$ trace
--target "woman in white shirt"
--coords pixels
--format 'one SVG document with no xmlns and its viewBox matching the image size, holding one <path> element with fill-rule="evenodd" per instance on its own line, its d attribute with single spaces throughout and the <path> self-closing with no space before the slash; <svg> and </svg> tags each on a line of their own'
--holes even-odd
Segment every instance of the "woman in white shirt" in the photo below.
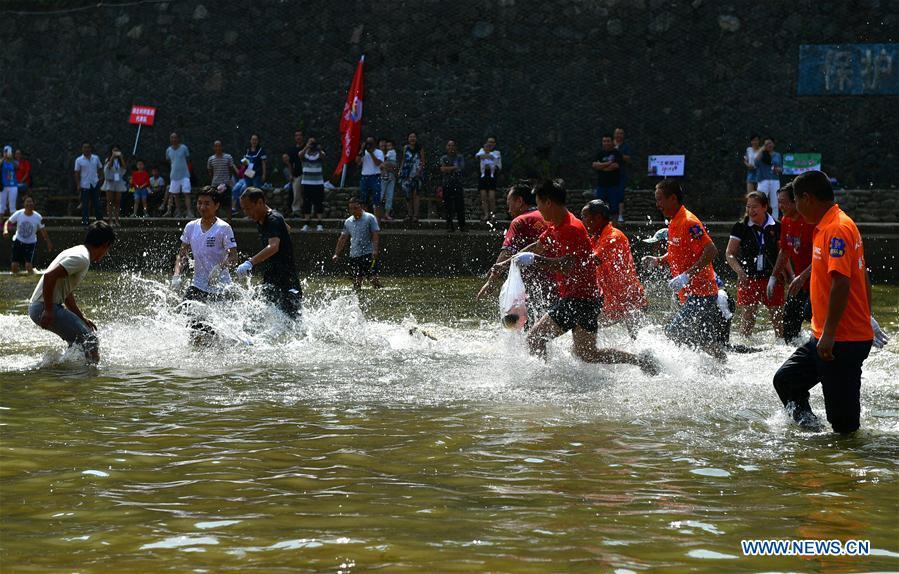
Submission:
<svg viewBox="0 0 899 574">
<path fill-rule="evenodd" d="M 102 188 L 106 193 L 106 202 L 107 220 L 111 225 L 120 226 L 119 216 L 121 209 L 121 202 L 122 194 L 128 191 L 128 186 L 125 177 L 127 167 L 122 152 L 118 146 L 113 146 L 109 156 L 104 164 L 104 181 Z"/>
<path fill-rule="evenodd" d="M 502 168 L 501 154 L 496 148 L 496 137 L 490 136 L 476 155 L 480 166 L 480 173 L 478 186 L 481 200 L 482 212 L 481 222 L 495 217 L 496 205 L 497 174 Z"/>
<path fill-rule="evenodd" d="M 750 141 L 750 146 L 746 148 L 745 154 L 743 157 L 743 164 L 747 171 L 746 181 L 747 193 L 757 190 L 758 174 L 755 163 L 755 159 L 761 148 L 759 135 L 752 135 Z"/>
</svg>

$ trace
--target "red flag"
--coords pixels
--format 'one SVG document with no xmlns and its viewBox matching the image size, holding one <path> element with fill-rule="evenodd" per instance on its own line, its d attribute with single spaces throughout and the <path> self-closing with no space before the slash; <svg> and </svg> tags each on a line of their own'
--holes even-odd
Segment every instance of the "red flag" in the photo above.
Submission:
<svg viewBox="0 0 899 574">
<path fill-rule="evenodd" d="M 361 132 L 361 124 L 363 109 L 363 72 L 364 54 L 359 60 L 341 117 L 340 128 L 342 147 L 342 152 L 340 160 L 333 175 L 339 174 L 345 165 L 353 161 L 359 149 Z"/>
</svg>

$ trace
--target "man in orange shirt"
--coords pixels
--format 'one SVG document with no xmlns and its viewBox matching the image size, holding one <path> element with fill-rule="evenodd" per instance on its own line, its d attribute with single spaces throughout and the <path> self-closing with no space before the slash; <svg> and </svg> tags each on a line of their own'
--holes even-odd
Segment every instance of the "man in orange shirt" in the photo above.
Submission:
<svg viewBox="0 0 899 574">
<path fill-rule="evenodd" d="M 783 186 L 778 192 L 778 201 L 783 216 L 781 220 L 781 233 L 779 243 L 780 251 L 772 274 L 781 278 L 783 283 L 788 286 L 788 294 L 783 313 L 783 335 L 787 344 L 791 343 L 800 333 L 803 321 L 811 319 L 808 284 L 811 270 L 813 232 L 815 226 L 805 221 L 796 209 L 792 181 Z"/>
<path fill-rule="evenodd" d="M 784 363 L 774 376 L 774 386 L 788 413 L 801 426 L 817 427 L 817 419 L 809 406 L 809 389 L 821 382 L 827 419 L 837 433 L 851 433 L 859 428 L 860 408 L 860 389 L 862 366 L 872 346 L 883 347 L 888 340 L 871 314 L 871 286 L 865 263 L 862 240 L 855 224 L 834 202 L 834 194 L 828 177 L 821 171 L 809 171 L 798 176 L 792 181 L 797 210 L 807 222 L 815 224 L 811 263 L 810 294 L 813 336 Z"/>
<path fill-rule="evenodd" d="M 678 296 L 682 304 L 678 313 L 665 329 L 667 335 L 677 343 L 698 347 L 719 360 L 727 360 L 723 349 L 717 300 L 718 290 L 712 263 L 718 252 L 701 221 L 682 205 L 683 192 L 679 182 L 673 179 L 666 179 L 656 184 L 655 195 L 657 207 L 669 221 L 667 253 L 661 257 L 645 256 L 642 263 L 650 269 L 664 264 L 669 265 L 673 279 L 667 284 Z"/>
<path fill-rule="evenodd" d="M 644 289 L 638 278 L 630 247 L 629 241 L 624 233 L 611 224 L 612 216 L 609 205 L 602 200 L 592 200 L 582 208 L 581 218 L 590 236 L 593 252 L 597 262 L 597 279 L 603 299 L 603 305 L 600 317 L 602 324 L 609 325 L 623 321 L 631 337 L 635 338 L 644 311 L 648 305 Z"/>
</svg>

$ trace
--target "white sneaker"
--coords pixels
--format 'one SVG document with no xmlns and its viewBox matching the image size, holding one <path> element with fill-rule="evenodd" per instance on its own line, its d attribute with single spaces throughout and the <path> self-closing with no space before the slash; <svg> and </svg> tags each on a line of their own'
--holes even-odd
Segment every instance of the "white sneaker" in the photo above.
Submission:
<svg viewBox="0 0 899 574">
<path fill-rule="evenodd" d="M 310 228 L 309 227 L 308 225 L 304 225 L 301 229 L 301 232 L 308 232 Z"/>
<path fill-rule="evenodd" d="M 324 231 L 323 226 L 320 224 L 316 226 L 316 231 L 320 232 Z"/>
</svg>

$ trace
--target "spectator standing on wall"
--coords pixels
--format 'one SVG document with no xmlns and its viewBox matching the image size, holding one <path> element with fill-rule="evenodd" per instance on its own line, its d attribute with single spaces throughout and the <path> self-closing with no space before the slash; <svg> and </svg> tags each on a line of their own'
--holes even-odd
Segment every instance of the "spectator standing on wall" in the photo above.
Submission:
<svg viewBox="0 0 899 574">
<path fill-rule="evenodd" d="M 621 155 L 622 162 L 620 166 L 619 184 L 620 190 L 619 195 L 621 199 L 618 212 L 618 222 L 624 222 L 624 199 L 625 189 L 629 179 L 632 162 L 632 151 L 630 145 L 624 141 L 625 135 L 624 129 L 619 127 L 614 130 L 614 145 Z"/>
<path fill-rule="evenodd" d="M 193 218 L 192 209 L 190 203 L 191 184 L 188 163 L 190 155 L 188 147 L 181 143 L 180 136 L 173 132 L 170 136 L 170 146 L 166 149 L 165 157 L 170 163 L 170 179 L 169 192 L 171 196 L 172 207 L 177 211 L 177 199 L 178 195 L 183 195 L 186 217 Z M 166 215 L 171 214 L 168 209 Z"/>
<path fill-rule="evenodd" d="M 775 151 L 775 142 L 773 138 L 765 138 L 763 147 L 756 153 L 755 162 L 758 182 L 757 186 L 757 190 L 766 195 L 769 199 L 772 214 L 775 218 L 779 218 L 777 192 L 780 188 L 780 175 L 783 170 L 783 160 L 781 154 Z"/>
<path fill-rule="evenodd" d="M 757 154 L 761 151 L 760 141 L 758 135 L 752 135 L 750 139 L 750 146 L 746 148 L 743 158 L 743 164 L 747 171 L 746 178 L 746 185 L 747 193 L 757 190 L 758 174 L 755 163 Z"/>
<path fill-rule="evenodd" d="M 234 163 L 233 156 L 223 151 L 223 145 L 221 141 L 217 140 L 213 143 L 213 154 L 207 159 L 207 168 L 210 179 L 210 185 L 219 197 L 219 203 L 227 203 L 226 212 L 230 214 L 228 207 L 233 205 L 231 199 L 232 177 L 237 175 L 237 169 Z"/>
<path fill-rule="evenodd" d="M 149 174 L 146 170 L 143 160 L 137 160 L 136 165 L 136 169 L 132 172 L 130 180 L 134 195 L 134 201 L 132 217 L 137 217 L 139 205 L 143 205 L 144 213 L 145 217 L 149 215 L 148 198 L 151 185 L 151 179 Z"/>
<path fill-rule="evenodd" d="M 490 136 L 476 155 L 480 165 L 480 174 L 478 186 L 480 195 L 482 212 L 481 221 L 486 221 L 495 217 L 496 203 L 497 176 L 502 167 L 501 152 L 496 149 L 496 137 Z"/>
<path fill-rule="evenodd" d="M 465 216 L 465 206 L 462 174 L 464 167 L 464 157 L 457 153 L 457 147 L 454 140 L 449 140 L 446 145 L 446 154 L 442 156 L 439 165 L 439 169 L 442 175 L 442 181 L 444 209 L 448 232 L 455 232 L 453 220 L 454 215 L 458 218 L 460 232 L 467 231 Z"/>
<path fill-rule="evenodd" d="M 92 153 L 92 145 L 86 141 L 82 146 L 82 154 L 76 158 L 74 165 L 74 174 L 76 185 L 80 192 L 81 208 L 82 215 L 81 220 L 82 226 L 87 227 L 89 223 L 90 206 L 92 202 L 96 221 L 103 220 L 100 206 L 99 189 L 103 176 L 102 162 L 99 157 Z"/>
<path fill-rule="evenodd" d="M 621 154 L 614 146 L 612 134 L 604 134 L 602 138 L 602 148 L 597 154 L 592 164 L 593 169 L 597 171 L 597 186 L 595 191 L 596 199 L 600 199 L 608 204 L 612 220 L 616 220 L 619 213 L 619 207 L 622 197 L 622 191 L 620 184 L 621 167 L 623 163 Z"/>
<path fill-rule="evenodd" d="M 418 141 L 416 132 L 410 132 L 407 137 L 407 142 L 404 146 L 401 164 L 399 170 L 399 181 L 407 202 L 407 221 L 417 222 L 418 218 L 420 202 L 420 194 L 423 188 L 424 176 L 424 168 L 426 162 L 424 149 Z"/>
<path fill-rule="evenodd" d="M 392 140 L 382 138 L 379 142 L 379 147 L 385 156 L 385 161 L 380 165 L 381 171 L 382 200 L 378 208 L 376 215 L 379 219 L 392 220 L 391 214 L 393 203 L 397 179 L 397 154 Z"/>
<path fill-rule="evenodd" d="M 19 196 L 24 197 L 27 192 L 27 189 L 32 186 L 31 177 L 32 166 L 21 149 L 15 150 L 14 158 L 16 162 L 16 179 L 19 192 Z"/>
<path fill-rule="evenodd" d="M 373 206 L 379 204 L 381 196 L 380 173 L 380 167 L 385 158 L 384 153 L 377 147 L 375 137 L 370 136 L 365 139 L 365 143 L 362 147 L 356 159 L 356 163 L 361 166 L 361 175 L 359 187 L 360 199 L 368 211 L 373 211 Z"/>
<path fill-rule="evenodd" d="M 163 211 L 165 205 L 168 198 L 167 188 L 165 179 L 160 174 L 158 166 L 153 166 L 151 170 L 150 185 L 150 194 L 156 197 L 162 197 L 162 202 L 159 206 L 159 212 Z"/>
<path fill-rule="evenodd" d="M 17 168 L 13 153 L 12 147 L 7 145 L 3 149 L 2 163 L 0 163 L 0 179 L 2 179 L 2 195 L 0 195 L 0 216 L 7 214 L 11 214 L 16 211 L 16 207 L 18 194 L 18 185 L 16 179 L 16 170 Z"/>
<path fill-rule="evenodd" d="M 267 155 L 257 134 L 253 134 L 250 138 L 250 144 L 245 153 L 245 157 L 249 162 L 249 167 L 244 174 L 248 187 L 256 187 L 261 188 L 267 179 Z"/>
<path fill-rule="evenodd" d="M 301 231 L 308 231 L 313 212 L 317 220 L 316 231 L 323 231 L 322 221 L 324 193 L 323 162 L 325 158 L 325 154 L 316 138 L 310 137 L 300 156 L 302 163 L 301 189 L 302 195 L 302 209 L 305 219 L 305 223 Z"/>
<path fill-rule="evenodd" d="M 292 193 L 290 204 L 292 217 L 299 217 L 302 212 L 302 204 L 303 200 L 301 187 L 302 177 L 302 154 L 306 146 L 305 142 L 303 130 L 296 130 L 294 133 L 294 146 L 290 148 L 287 152 L 290 158 L 291 173 L 291 177 L 290 181 Z"/>
<path fill-rule="evenodd" d="M 119 146 L 114 145 L 110 148 L 110 153 L 104 164 L 104 182 L 102 189 L 106 196 L 106 202 L 107 222 L 115 226 L 120 226 L 120 215 L 122 194 L 128 192 L 128 187 L 126 178 L 127 166 Z"/>
</svg>

